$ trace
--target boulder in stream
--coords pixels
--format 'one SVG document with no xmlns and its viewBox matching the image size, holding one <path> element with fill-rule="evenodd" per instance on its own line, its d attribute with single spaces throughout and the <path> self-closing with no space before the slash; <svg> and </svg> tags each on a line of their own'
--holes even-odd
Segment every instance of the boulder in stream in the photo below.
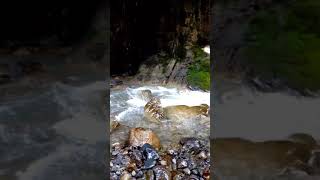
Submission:
<svg viewBox="0 0 320 180">
<path fill-rule="evenodd" d="M 130 130 L 129 137 L 129 144 L 132 146 L 138 146 L 142 147 L 143 145 L 147 143 L 154 147 L 156 149 L 160 149 L 160 140 L 156 134 L 152 131 L 149 129 L 147 129 L 139 127 L 137 128 L 133 128 Z"/>
</svg>

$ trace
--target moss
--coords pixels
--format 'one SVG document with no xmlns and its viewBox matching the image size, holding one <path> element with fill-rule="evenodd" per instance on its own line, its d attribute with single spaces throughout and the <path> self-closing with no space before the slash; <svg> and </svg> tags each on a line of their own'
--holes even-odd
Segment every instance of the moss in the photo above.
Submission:
<svg viewBox="0 0 320 180">
<path fill-rule="evenodd" d="M 190 67 L 188 69 L 187 76 L 187 80 L 190 85 L 198 87 L 205 90 L 209 90 L 210 88 L 210 58 L 200 47 L 196 46 L 192 48 L 192 49 L 194 56 L 194 61 Z"/>
<path fill-rule="evenodd" d="M 301 90 L 309 89 L 310 90 L 319 90 L 320 88 L 320 30 L 320 11 L 317 10 L 320 8 L 320 3 L 307 0 L 305 1 L 298 1 L 294 4 L 286 5 L 280 5 L 272 9 L 261 11 L 256 16 L 251 22 L 249 28 L 248 35 L 250 42 L 245 51 L 248 56 L 249 63 L 262 76 L 269 78 L 274 77 L 282 79 L 286 81 L 289 87 Z"/>
</svg>

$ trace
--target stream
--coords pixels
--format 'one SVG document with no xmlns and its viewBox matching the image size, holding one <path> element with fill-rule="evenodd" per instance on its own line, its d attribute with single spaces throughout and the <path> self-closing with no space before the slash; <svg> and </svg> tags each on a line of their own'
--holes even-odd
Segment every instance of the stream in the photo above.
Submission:
<svg viewBox="0 0 320 180">
<path fill-rule="evenodd" d="M 139 127 L 150 128 L 158 135 L 164 147 L 180 142 L 178 141 L 183 137 L 199 137 L 208 139 L 210 132 L 210 117 L 200 117 L 187 119 L 181 122 L 177 122 L 167 119 L 163 120 L 161 124 L 154 123 L 144 119 L 144 107 L 147 102 L 141 98 L 139 93 L 143 90 L 149 89 L 155 97 L 159 97 L 161 102 L 161 106 L 164 107 L 178 105 L 196 106 L 202 104 L 206 104 L 210 105 L 210 92 L 192 91 L 184 88 L 176 87 L 150 86 L 136 86 L 128 87 L 118 90 L 112 90 L 110 97 L 110 117 L 124 125 L 131 127 Z M 112 140 L 116 141 L 117 136 L 112 136 Z"/>
<path fill-rule="evenodd" d="M 0 100 L 0 180 L 45 180 L 96 179 L 104 179 L 105 164 L 104 160 L 107 142 L 105 137 L 106 133 L 105 106 L 106 84 L 104 79 L 105 75 L 105 68 L 101 68 L 93 63 L 87 62 L 82 62 L 71 64 L 66 64 L 61 57 L 56 57 L 51 61 L 39 61 L 47 64 L 48 70 L 42 74 L 28 77 L 24 77 L 8 84 L 0 85 L 0 91 L 1 95 Z M 37 57 L 32 57 L 37 61 Z M 42 56 L 41 59 L 46 58 Z"/>
</svg>

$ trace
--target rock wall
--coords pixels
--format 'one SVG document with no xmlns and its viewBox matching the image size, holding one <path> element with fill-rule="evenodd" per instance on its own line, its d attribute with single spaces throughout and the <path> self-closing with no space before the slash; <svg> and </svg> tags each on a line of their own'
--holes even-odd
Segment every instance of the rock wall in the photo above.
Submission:
<svg viewBox="0 0 320 180">
<path fill-rule="evenodd" d="M 141 63 L 151 56 L 163 50 L 168 54 L 176 58 L 185 58 L 186 52 L 185 46 L 197 43 L 208 43 L 209 39 L 209 22 L 210 0 L 192 1 L 194 0 L 178 0 L 154 1 L 150 2 L 146 0 L 129 1 L 123 0 L 111 5 L 111 66 L 114 70 L 113 74 L 124 73 L 135 74 L 138 70 Z"/>
</svg>

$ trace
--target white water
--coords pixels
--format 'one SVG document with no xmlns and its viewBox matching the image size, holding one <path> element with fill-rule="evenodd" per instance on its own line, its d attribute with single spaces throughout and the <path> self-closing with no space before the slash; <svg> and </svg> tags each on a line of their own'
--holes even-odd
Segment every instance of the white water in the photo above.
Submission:
<svg viewBox="0 0 320 180">
<path fill-rule="evenodd" d="M 110 101 L 111 113 L 112 116 L 115 112 L 122 111 L 117 115 L 115 116 L 118 121 L 124 121 L 126 115 L 137 113 L 139 114 L 143 113 L 143 108 L 147 102 L 142 99 L 139 94 L 142 90 L 148 89 L 152 91 L 153 95 L 160 98 L 162 108 L 163 107 L 177 105 L 198 106 L 196 105 L 206 104 L 210 105 L 210 93 L 206 92 L 196 91 L 192 91 L 187 89 L 179 90 L 176 88 L 169 88 L 158 86 L 144 86 L 146 87 L 132 88 L 128 88 L 124 91 L 111 93 Z"/>
<path fill-rule="evenodd" d="M 174 142 L 173 136 L 177 139 L 183 136 L 190 136 L 209 137 L 209 125 L 210 121 L 209 118 L 193 119 L 187 119 L 182 122 L 178 123 L 174 122 L 170 120 L 166 120 L 162 121 L 161 125 L 153 123 L 144 119 L 144 107 L 147 102 L 143 100 L 140 96 L 140 92 L 147 89 L 151 90 L 152 94 L 160 99 L 162 107 L 177 105 L 197 106 L 198 105 L 205 104 L 210 105 L 210 93 L 206 92 L 197 91 L 193 91 L 186 89 L 170 88 L 158 86 L 142 86 L 144 87 L 132 88 L 127 88 L 123 90 L 117 91 L 111 91 L 110 98 L 110 113 L 111 117 L 123 124 L 132 127 L 144 127 L 153 129 L 157 133 L 161 140 L 165 140 Z M 163 129 L 167 129 L 167 131 L 163 131 Z"/>
</svg>

